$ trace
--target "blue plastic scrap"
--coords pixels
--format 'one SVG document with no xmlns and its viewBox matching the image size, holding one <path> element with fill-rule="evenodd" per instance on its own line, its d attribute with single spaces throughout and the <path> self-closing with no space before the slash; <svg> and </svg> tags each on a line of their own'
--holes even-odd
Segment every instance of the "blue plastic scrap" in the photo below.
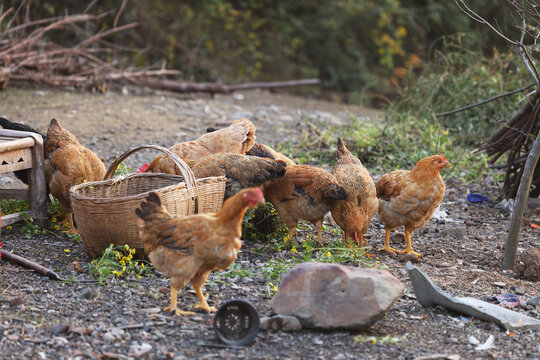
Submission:
<svg viewBox="0 0 540 360">
<path fill-rule="evenodd" d="M 492 202 L 490 201 L 493 201 L 489 198 L 480 194 L 476 193 L 469 193 L 467 196 L 467 201 L 471 203 Z"/>
</svg>

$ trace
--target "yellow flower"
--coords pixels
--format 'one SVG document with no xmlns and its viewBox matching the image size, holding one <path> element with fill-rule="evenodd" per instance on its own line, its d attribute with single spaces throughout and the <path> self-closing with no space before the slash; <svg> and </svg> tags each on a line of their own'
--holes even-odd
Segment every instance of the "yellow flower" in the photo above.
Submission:
<svg viewBox="0 0 540 360">
<path fill-rule="evenodd" d="M 329 251 L 327 251 L 326 255 L 327 257 L 331 257 L 331 252 Z"/>
<path fill-rule="evenodd" d="M 144 270 L 145 266 L 144 263 L 140 263 L 140 265 Z"/>
<path fill-rule="evenodd" d="M 119 261 L 121 262 L 118 262 L 122 265 L 125 265 L 125 262 L 123 258 L 122 260 Z"/>
<path fill-rule="evenodd" d="M 56 222 L 57 220 L 56 216 L 53 216 L 52 218 L 52 222 Z"/>
<path fill-rule="evenodd" d="M 5 229 L 9 230 L 12 230 L 12 226 L 10 225 L 5 227 L 7 228 Z"/>
<path fill-rule="evenodd" d="M 272 288 L 274 292 L 277 292 L 278 289 L 277 286 L 270 282 L 269 284 L 268 282 L 268 286 Z"/>
<path fill-rule="evenodd" d="M 292 252 L 297 254 L 298 252 L 298 251 L 294 245 L 291 249 L 291 253 Z"/>
<path fill-rule="evenodd" d="M 56 225 L 54 226 L 55 230 L 58 230 L 56 231 L 60 230 L 60 226 L 59 225 Z"/>
<path fill-rule="evenodd" d="M 69 249 L 64 249 L 65 254 L 66 253 L 70 253 L 71 250 Z"/>
</svg>

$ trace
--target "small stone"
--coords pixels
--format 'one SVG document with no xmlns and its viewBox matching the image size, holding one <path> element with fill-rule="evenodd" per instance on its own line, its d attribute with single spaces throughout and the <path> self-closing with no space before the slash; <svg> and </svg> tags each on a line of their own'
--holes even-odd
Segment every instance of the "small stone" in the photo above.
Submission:
<svg viewBox="0 0 540 360">
<path fill-rule="evenodd" d="M 65 323 L 61 323 L 63 324 L 58 324 L 52 327 L 51 330 L 54 335 L 59 335 L 57 334 L 63 333 L 67 331 L 69 327 L 69 324 Z"/>
<path fill-rule="evenodd" d="M 525 289 L 522 287 L 517 287 L 515 290 L 516 294 L 520 295 L 524 295 L 525 293 Z"/>
<path fill-rule="evenodd" d="M 506 283 L 502 282 L 494 282 L 491 284 L 497 287 L 502 288 L 506 287 Z"/>
<path fill-rule="evenodd" d="M 419 263 L 421 262 L 421 258 L 413 254 L 400 254 L 398 258 L 398 261 L 401 262 L 406 262 L 410 261 L 412 263 Z"/>
<path fill-rule="evenodd" d="M 79 298 L 85 299 L 88 300 L 92 300 L 98 297 L 98 291 L 90 288 L 84 288 L 79 294 Z"/>
<path fill-rule="evenodd" d="M 339 354 L 333 357 L 332 360 L 343 360 L 347 358 L 343 353 L 339 353 Z"/>
<path fill-rule="evenodd" d="M 528 306 L 532 306 L 535 307 L 539 305 L 540 303 L 540 296 L 536 296 L 536 297 L 531 298 L 526 301 L 528 302 L 526 302 Z"/>
<path fill-rule="evenodd" d="M 474 336 L 472 335 L 468 337 L 468 341 L 470 344 L 475 346 L 480 344 L 480 341 Z"/>
<path fill-rule="evenodd" d="M 515 270 L 516 274 L 521 278 L 528 280 L 535 281 L 540 281 L 540 248 L 531 248 L 524 251 L 520 256 L 520 262 L 516 265 Z"/>
<path fill-rule="evenodd" d="M 189 319 L 196 322 L 201 322 L 205 320 L 202 317 L 198 316 L 194 316 Z"/>
<path fill-rule="evenodd" d="M 391 242 L 395 244 L 404 244 L 406 243 L 406 239 L 405 234 L 404 232 L 396 231 L 397 232 L 393 232 L 390 237 Z"/>
<path fill-rule="evenodd" d="M 114 336 L 117 337 L 121 336 L 125 334 L 125 330 L 118 328 L 113 328 L 109 330 L 109 333 Z"/>
<path fill-rule="evenodd" d="M 448 337 L 445 339 L 445 343 L 450 344 L 456 344 L 458 343 L 458 339 L 453 337 Z"/>
<path fill-rule="evenodd" d="M 109 332 L 106 333 L 102 336 L 104 340 L 111 343 L 115 341 L 115 336 L 113 335 Z"/>
<path fill-rule="evenodd" d="M 161 312 L 161 308 L 157 307 L 152 307 L 154 308 L 147 308 L 142 310 L 148 314 L 156 314 Z"/>
<path fill-rule="evenodd" d="M 465 234 L 465 227 L 453 227 L 451 228 L 443 229 L 440 233 L 441 237 L 446 237 L 451 236 L 457 239 L 463 239 L 463 238 Z"/>
<path fill-rule="evenodd" d="M 298 331 L 302 329 L 302 326 L 300 322 L 296 317 L 292 316 L 281 315 L 277 315 L 270 318 L 266 317 L 261 318 L 260 322 L 260 326 L 261 330 L 284 331 L 286 332 L 291 331 Z"/>
<path fill-rule="evenodd" d="M 63 347 L 69 344 L 69 342 L 66 338 L 62 337 L 55 337 L 47 342 L 48 345 L 51 345 L 55 347 Z"/>
<path fill-rule="evenodd" d="M 147 357 L 151 350 L 152 350 L 152 346 L 150 344 L 146 343 L 141 343 L 143 344 L 136 344 L 131 346 L 129 350 L 128 356 L 137 359 Z"/>
</svg>

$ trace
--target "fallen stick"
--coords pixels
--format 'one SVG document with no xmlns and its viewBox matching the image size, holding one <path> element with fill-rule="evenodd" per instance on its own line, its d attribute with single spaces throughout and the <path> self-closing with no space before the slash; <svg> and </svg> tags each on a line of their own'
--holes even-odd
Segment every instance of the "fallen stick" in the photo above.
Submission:
<svg viewBox="0 0 540 360">
<path fill-rule="evenodd" d="M 247 83 L 232 85 L 226 85 L 222 83 L 211 83 L 207 82 L 201 83 L 189 82 L 185 82 L 170 80 L 144 79 L 130 79 L 136 84 L 160 90 L 165 90 L 182 93 L 191 92 L 224 93 L 228 93 L 236 91 L 252 89 L 262 89 L 310 85 L 316 85 L 320 83 L 320 79 L 305 79 L 285 81 L 275 82 L 261 82 Z"/>
<path fill-rule="evenodd" d="M 8 260 L 21 266 L 25 268 L 31 269 L 35 271 L 44 276 L 46 276 L 54 280 L 62 280 L 58 274 L 51 270 L 43 266 L 32 261 L 4 250 L 0 249 L 1 259 Z"/>
</svg>

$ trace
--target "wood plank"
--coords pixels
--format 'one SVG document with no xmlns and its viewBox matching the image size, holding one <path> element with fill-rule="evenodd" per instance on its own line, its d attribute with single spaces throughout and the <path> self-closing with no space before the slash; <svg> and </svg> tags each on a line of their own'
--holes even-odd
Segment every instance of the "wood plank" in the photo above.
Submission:
<svg viewBox="0 0 540 360">
<path fill-rule="evenodd" d="M 0 173 L 5 173 L 18 170 L 28 169 L 32 167 L 32 148 L 24 148 L 26 149 L 13 150 L 8 152 L 0 153 Z"/>
<path fill-rule="evenodd" d="M 10 141 L 5 140 L 0 142 L 0 153 L 2 153 L 26 148 L 30 148 L 34 146 L 35 142 L 34 138 L 30 137 L 23 137 L 25 138 L 16 139 L 8 140 Z"/>
<path fill-rule="evenodd" d="M 30 198 L 30 191 L 27 189 L 0 189 L 0 199 L 10 199 L 29 200 Z"/>
<path fill-rule="evenodd" d="M 14 130 L 4 129 L 0 129 L 0 137 L 11 138 L 20 138 L 31 137 L 35 139 L 38 137 L 42 139 L 41 135 L 36 133 Z"/>
<path fill-rule="evenodd" d="M 18 212 L 20 213 L 11 214 L 3 216 L 2 215 L 1 222 L 1 227 L 5 227 L 13 224 L 17 222 L 18 221 L 22 220 L 24 212 Z"/>
</svg>

